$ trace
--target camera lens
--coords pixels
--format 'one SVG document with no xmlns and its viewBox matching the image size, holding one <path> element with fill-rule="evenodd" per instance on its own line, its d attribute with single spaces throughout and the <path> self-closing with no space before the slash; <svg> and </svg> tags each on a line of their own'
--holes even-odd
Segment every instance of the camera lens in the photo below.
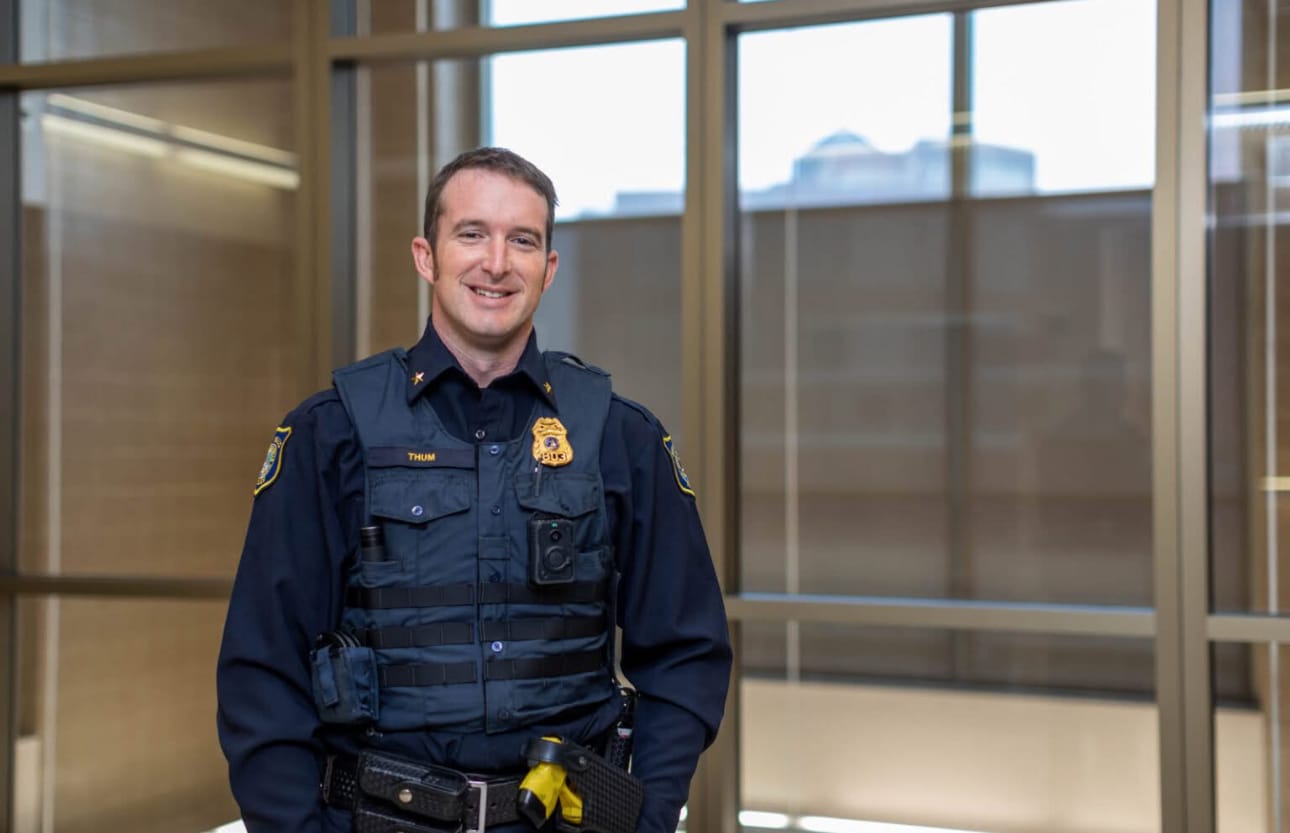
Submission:
<svg viewBox="0 0 1290 833">
<path fill-rule="evenodd" d="M 552 530 L 548 538 L 553 542 L 557 542 L 561 540 L 562 536 L 561 532 L 557 530 Z"/>
</svg>

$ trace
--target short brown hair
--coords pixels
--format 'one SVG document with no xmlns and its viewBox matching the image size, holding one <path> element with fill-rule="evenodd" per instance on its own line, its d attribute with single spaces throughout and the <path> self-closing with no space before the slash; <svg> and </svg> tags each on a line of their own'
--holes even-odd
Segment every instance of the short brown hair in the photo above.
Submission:
<svg viewBox="0 0 1290 833">
<path fill-rule="evenodd" d="M 447 184 L 454 175 L 465 170 L 480 169 L 499 173 L 527 184 L 546 200 L 547 210 L 545 249 L 551 251 L 555 208 L 557 201 L 555 190 L 550 178 L 532 163 L 510 150 L 496 147 L 482 147 L 462 153 L 441 168 L 430 183 L 426 194 L 423 231 L 430 244 L 434 248 L 437 222 L 442 212 L 441 195 Z"/>
</svg>

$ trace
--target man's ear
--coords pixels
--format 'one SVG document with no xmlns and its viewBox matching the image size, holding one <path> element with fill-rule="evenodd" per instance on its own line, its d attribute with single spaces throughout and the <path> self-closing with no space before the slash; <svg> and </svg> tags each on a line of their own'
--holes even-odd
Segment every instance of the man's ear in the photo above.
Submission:
<svg viewBox="0 0 1290 833">
<path fill-rule="evenodd" d="M 552 249 L 547 254 L 547 266 L 543 284 L 543 293 L 547 290 L 553 281 L 558 269 L 559 258 L 557 250 Z"/>
<path fill-rule="evenodd" d="M 435 263 L 433 251 L 431 245 L 425 237 L 414 237 L 411 243 L 411 252 L 416 270 L 427 283 L 433 286 L 436 280 Z"/>
</svg>

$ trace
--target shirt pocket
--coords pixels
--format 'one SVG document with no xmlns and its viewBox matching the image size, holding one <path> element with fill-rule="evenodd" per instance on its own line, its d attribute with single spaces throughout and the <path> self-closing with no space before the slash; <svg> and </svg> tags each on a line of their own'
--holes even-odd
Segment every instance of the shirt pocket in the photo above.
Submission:
<svg viewBox="0 0 1290 833">
<path fill-rule="evenodd" d="M 437 471 L 432 473 L 372 473 L 369 483 L 370 493 L 369 503 L 372 519 L 383 527 L 388 561 L 364 563 L 365 573 L 369 567 L 378 572 L 389 571 L 383 565 L 413 557 L 430 545 L 427 536 L 428 525 L 437 520 L 468 511 L 474 503 L 474 481 L 469 473 Z"/>
<path fill-rule="evenodd" d="M 540 478 L 529 471 L 515 477 L 517 497 L 520 506 L 536 514 L 575 518 L 591 513 L 599 508 L 602 498 L 602 489 L 599 477 L 587 474 L 542 471 Z"/>
</svg>

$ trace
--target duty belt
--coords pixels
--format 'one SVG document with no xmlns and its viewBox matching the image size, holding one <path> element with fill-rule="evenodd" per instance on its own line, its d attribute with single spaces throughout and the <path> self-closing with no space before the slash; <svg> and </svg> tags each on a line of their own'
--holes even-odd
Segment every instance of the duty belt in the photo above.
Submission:
<svg viewBox="0 0 1290 833">
<path fill-rule="evenodd" d="M 449 833 L 485 833 L 487 827 L 519 821 L 516 799 L 523 774 L 492 778 L 476 777 L 445 767 L 422 763 L 370 750 L 355 756 L 328 754 L 321 787 L 324 803 L 355 812 L 356 827 L 379 828 L 383 825 L 362 825 L 363 817 L 392 822 L 398 829 L 445 831 Z M 414 821 L 419 818 L 437 822 L 433 827 L 418 827 Z"/>
</svg>

